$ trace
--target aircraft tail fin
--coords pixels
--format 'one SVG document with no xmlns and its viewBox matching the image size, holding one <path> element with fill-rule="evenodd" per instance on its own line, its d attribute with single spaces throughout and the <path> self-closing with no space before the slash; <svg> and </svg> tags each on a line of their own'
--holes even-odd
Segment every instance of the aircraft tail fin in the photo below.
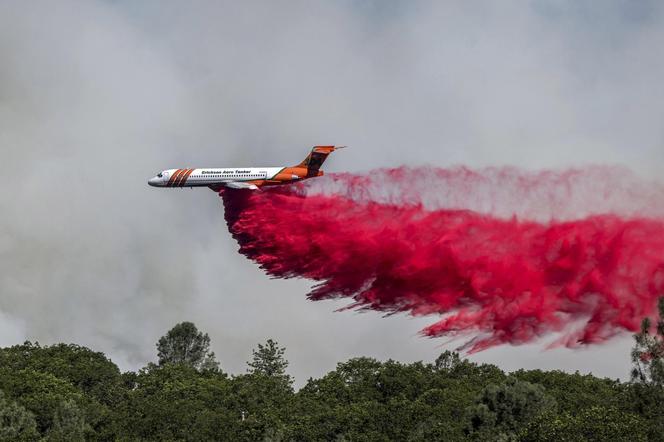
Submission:
<svg viewBox="0 0 664 442">
<path fill-rule="evenodd" d="M 308 169 L 308 175 L 316 175 L 329 154 L 336 150 L 341 148 L 345 148 L 347 146 L 314 146 L 312 150 L 308 156 L 296 167 L 304 167 Z"/>
</svg>

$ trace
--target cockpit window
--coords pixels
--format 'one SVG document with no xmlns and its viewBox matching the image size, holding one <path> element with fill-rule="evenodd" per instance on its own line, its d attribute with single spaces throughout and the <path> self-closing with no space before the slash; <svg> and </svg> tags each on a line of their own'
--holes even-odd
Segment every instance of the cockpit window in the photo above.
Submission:
<svg viewBox="0 0 664 442">
<path fill-rule="evenodd" d="M 161 172 L 157 174 L 157 178 L 158 176 L 159 178 L 163 177 L 163 175 Z"/>
</svg>

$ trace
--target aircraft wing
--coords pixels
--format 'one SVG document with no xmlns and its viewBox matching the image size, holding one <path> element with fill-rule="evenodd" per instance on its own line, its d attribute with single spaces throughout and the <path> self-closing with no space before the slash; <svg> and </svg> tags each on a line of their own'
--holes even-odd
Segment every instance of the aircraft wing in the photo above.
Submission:
<svg viewBox="0 0 664 442">
<path fill-rule="evenodd" d="M 245 189 L 256 190 L 259 188 L 254 184 L 243 182 L 226 182 L 224 186 L 229 188 L 236 189 Z"/>
<path fill-rule="evenodd" d="M 234 189 L 240 189 L 255 190 L 260 189 L 255 185 L 250 183 L 242 182 L 228 182 L 226 183 L 220 183 L 212 184 L 208 186 L 209 188 L 217 193 L 221 191 L 224 187 Z"/>
</svg>

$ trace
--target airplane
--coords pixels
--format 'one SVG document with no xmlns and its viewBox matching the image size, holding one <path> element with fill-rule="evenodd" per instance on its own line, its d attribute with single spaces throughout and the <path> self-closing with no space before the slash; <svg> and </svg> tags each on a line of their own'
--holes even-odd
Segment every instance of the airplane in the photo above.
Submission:
<svg viewBox="0 0 664 442">
<path fill-rule="evenodd" d="M 309 154 L 300 164 L 290 167 L 259 167 L 225 168 L 170 169 L 161 172 L 148 180 L 148 185 L 156 187 L 208 187 L 218 192 L 223 188 L 256 190 L 264 186 L 268 186 L 288 184 L 306 179 L 324 175 L 320 168 L 329 154 L 338 149 L 344 148 L 347 146 L 314 146 Z"/>
</svg>

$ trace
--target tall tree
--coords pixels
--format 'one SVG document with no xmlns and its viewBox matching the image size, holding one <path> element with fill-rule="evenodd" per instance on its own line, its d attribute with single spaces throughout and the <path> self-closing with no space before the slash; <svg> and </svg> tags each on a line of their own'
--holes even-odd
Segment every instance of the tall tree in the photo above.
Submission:
<svg viewBox="0 0 664 442">
<path fill-rule="evenodd" d="M 279 347 L 277 342 L 269 338 L 265 344 L 259 344 L 257 349 L 252 350 L 253 356 L 252 361 L 247 362 L 250 368 L 249 371 L 252 374 L 259 374 L 271 377 L 289 378 L 285 371 L 289 364 L 287 360 L 284 358 L 285 348 Z"/>
<path fill-rule="evenodd" d="M 173 327 L 166 335 L 161 337 L 156 345 L 158 351 L 159 365 L 163 365 L 168 363 L 183 364 L 188 365 L 198 370 L 217 369 L 219 364 L 215 359 L 214 353 L 209 351 L 210 343 L 210 339 L 207 333 L 200 332 L 194 324 L 190 322 L 182 322 Z"/>
<path fill-rule="evenodd" d="M 438 356 L 434 363 L 434 367 L 436 371 L 450 372 L 461 365 L 463 362 L 458 352 L 452 352 L 446 349 L 442 354 Z"/>
<path fill-rule="evenodd" d="M 659 318 L 656 325 L 654 333 L 651 333 L 651 320 L 647 317 L 643 319 L 640 332 L 634 335 L 635 343 L 631 353 L 631 358 L 634 365 L 631 375 L 632 381 L 660 386 L 664 385 L 664 296 L 658 301 Z"/>
</svg>

